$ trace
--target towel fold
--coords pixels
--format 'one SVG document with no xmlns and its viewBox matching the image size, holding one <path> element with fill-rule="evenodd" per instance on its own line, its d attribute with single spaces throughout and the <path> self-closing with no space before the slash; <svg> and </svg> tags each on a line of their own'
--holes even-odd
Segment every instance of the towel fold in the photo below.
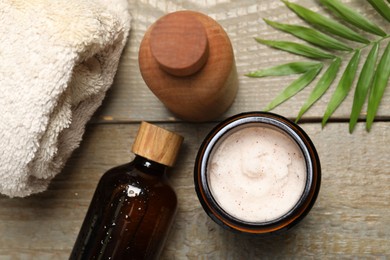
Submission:
<svg viewBox="0 0 390 260">
<path fill-rule="evenodd" d="M 3 0 L 0 3 L 0 153 L 0 193 L 13 197 L 22 197 L 45 190 L 53 177 L 60 172 L 72 152 L 80 143 L 86 123 L 101 103 L 107 90 L 112 83 L 130 28 L 130 17 L 126 0 Z"/>
</svg>

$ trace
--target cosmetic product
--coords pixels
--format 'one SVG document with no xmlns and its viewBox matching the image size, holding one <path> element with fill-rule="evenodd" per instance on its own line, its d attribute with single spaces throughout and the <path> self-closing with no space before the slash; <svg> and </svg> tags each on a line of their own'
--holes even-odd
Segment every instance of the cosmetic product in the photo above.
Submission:
<svg viewBox="0 0 390 260">
<path fill-rule="evenodd" d="M 170 111 L 180 118 L 188 121 L 199 122 L 215 119 L 227 110 L 233 102 L 237 92 L 238 85 L 237 74 L 232 46 L 228 36 L 222 27 L 213 19 L 201 13 L 192 11 L 179 11 L 165 15 L 152 24 L 145 34 L 139 49 L 139 64 L 142 77 L 149 88 Z"/>
<path fill-rule="evenodd" d="M 195 186 L 198 197 L 206 213 L 215 221 L 224 227 L 234 231 L 255 234 L 270 234 L 289 229 L 299 222 L 311 209 L 317 197 L 320 188 L 321 176 L 320 162 L 315 147 L 307 135 L 299 126 L 285 118 L 275 114 L 262 112 L 249 112 L 234 116 L 222 122 L 212 130 L 201 145 L 196 160 L 194 174 Z"/>
<path fill-rule="evenodd" d="M 181 136 L 146 122 L 142 122 L 138 133 L 132 148 L 133 152 L 136 156 L 132 162 L 114 168 L 105 173 L 100 180 L 73 249 L 70 259 L 157 259 L 162 249 L 176 211 L 177 199 L 174 191 L 167 183 L 165 173 L 168 167 L 173 166 L 183 139 Z"/>
</svg>

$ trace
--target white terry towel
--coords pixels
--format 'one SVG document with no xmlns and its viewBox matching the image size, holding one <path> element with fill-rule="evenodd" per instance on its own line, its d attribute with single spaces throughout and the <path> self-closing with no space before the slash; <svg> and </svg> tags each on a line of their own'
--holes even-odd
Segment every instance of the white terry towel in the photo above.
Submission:
<svg viewBox="0 0 390 260">
<path fill-rule="evenodd" d="M 108 88 L 112 84 L 122 50 L 126 42 L 130 26 L 130 17 L 126 0 L 0 0 L 0 193 L 13 197 L 22 197 L 45 190 L 53 177 L 60 171 L 71 153 L 80 143 L 85 125 L 102 101 Z"/>
</svg>

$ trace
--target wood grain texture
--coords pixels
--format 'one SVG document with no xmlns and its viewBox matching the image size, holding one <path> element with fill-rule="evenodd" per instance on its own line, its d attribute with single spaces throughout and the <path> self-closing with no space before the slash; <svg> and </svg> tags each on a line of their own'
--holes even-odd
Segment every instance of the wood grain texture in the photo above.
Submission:
<svg viewBox="0 0 390 260">
<path fill-rule="evenodd" d="M 169 178 L 178 195 L 179 210 L 161 259 L 237 259 L 282 258 L 319 258 L 323 259 L 360 257 L 365 258 L 390 257 L 390 217 L 389 213 L 390 181 L 388 156 L 390 147 L 382 144 L 390 142 L 390 134 L 387 123 L 378 123 L 370 134 L 365 133 L 364 124 L 359 124 L 354 136 L 347 133 L 345 124 L 331 124 L 322 131 L 317 123 L 301 125 L 311 137 L 317 148 L 321 160 L 323 176 L 321 190 L 316 204 L 307 217 L 294 229 L 284 235 L 263 239 L 235 234 L 223 229 L 212 221 L 202 209 L 194 191 L 193 176 L 193 163 L 200 143 L 214 124 L 175 124 L 170 123 L 158 125 L 185 136 L 185 140 L 175 168 L 169 172 Z M 25 199 L 11 199 L 0 197 L 0 252 L 1 259 L 67 259 L 77 235 L 96 185 L 101 175 L 111 167 L 127 162 L 133 158 L 130 148 L 139 126 L 138 124 L 113 124 L 111 125 L 93 125 L 89 127 L 82 144 L 68 163 L 65 170 L 52 183 L 48 191 Z"/>
<path fill-rule="evenodd" d="M 190 11 L 180 11 L 176 12 L 170 13 L 156 21 L 154 28 L 151 32 L 148 47 L 151 51 L 153 57 L 161 68 L 162 69 L 170 74 L 180 77 L 190 76 L 200 70 L 206 62 L 208 57 L 208 44 L 207 33 L 202 23 L 191 15 Z"/>
<path fill-rule="evenodd" d="M 284 23 L 303 23 L 279 1 L 249 0 L 190 0 L 184 1 L 129 0 L 133 17 L 132 31 L 114 84 L 98 113 L 94 117 L 94 123 L 89 125 L 80 148 L 75 152 L 62 173 L 55 178 L 46 192 L 22 199 L 0 196 L 0 259 L 68 259 L 88 206 L 100 176 L 111 167 L 127 162 L 132 159 L 131 148 L 141 120 L 151 121 L 167 129 L 181 134 L 185 139 L 176 165 L 168 175 L 179 197 L 179 211 L 161 259 L 349 259 L 353 258 L 376 259 L 390 259 L 390 159 L 390 134 L 388 122 L 376 122 L 370 133 L 365 132 L 363 123 L 359 123 L 353 135 L 348 134 L 348 123 L 330 123 L 322 130 L 319 123 L 301 124 L 316 145 L 322 164 L 323 180 L 318 200 L 311 212 L 295 229 L 281 236 L 263 239 L 234 234 L 221 228 L 210 219 L 202 209 L 194 191 L 193 176 L 193 165 L 198 147 L 214 124 L 192 124 L 178 121 L 147 88 L 140 75 L 137 58 L 139 45 L 148 27 L 160 17 L 169 12 L 187 9 L 203 12 L 220 22 L 227 32 L 233 44 L 240 84 L 238 94 L 232 107 L 223 117 L 246 111 L 262 110 L 294 77 L 279 77 L 263 79 L 252 79 L 242 76 L 248 71 L 295 60 L 295 57 L 258 44 L 252 38 L 256 36 L 271 39 L 293 39 L 288 36 L 267 26 L 260 18 L 266 18 Z M 309 93 L 309 89 L 303 91 L 290 101 L 279 107 L 274 111 L 290 118 L 295 117 Z M 389 31 L 389 27 L 364 0 L 342 0 Z M 304 117 L 309 120 L 316 120 L 322 116 L 332 92 L 333 87 Z M 342 106 L 336 111 L 335 116 L 344 120 L 349 116 L 352 98 L 351 93 Z M 390 94 L 387 90 L 378 114 L 389 120 Z M 293 1 L 325 14 L 316 1 L 299 0 Z"/>
<path fill-rule="evenodd" d="M 125 50 L 115 82 L 104 103 L 103 107 L 95 117 L 95 121 L 103 121 L 107 119 L 117 121 L 128 120 L 135 121 L 143 119 L 162 121 L 167 120 L 174 121 L 178 120 L 174 115 L 170 113 L 145 85 L 140 74 L 137 60 L 140 43 L 148 27 L 164 14 L 179 10 L 192 10 L 202 12 L 217 20 L 223 27 L 229 36 L 233 46 L 238 74 L 239 86 L 237 97 L 231 108 L 221 118 L 241 112 L 262 109 L 286 87 L 297 76 L 273 77 L 258 79 L 248 78 L 243 75 L 248 72 L 287 62 L 306 59 L 255 43 L 254 36 L 274 40 L 297 40 L 289 35 L 271 28 L 261 19 L 265 18 L 278 22 L 304 25 L 305 23 L 301 20 L 280 1 L 249 0 L 235 1 L 224 0 L 178 1 L 129 0 L 131 12 L 133 16 L 132 28 L 128 44 Z M 287 102 L 278 107 L 273 111 L 288 117 L 296 117 L 301 107 L 315 85 L 311 85 Z M 366 1 L 356 0 L 342 0 L 347 4 L 378 24 L 389 33 L 390 26 Z M 307 112 L 303 118 L 320 118 L 324 113 L 328 102 L 337 84 L 333 84 L 324 97 Z M 334 115 L 335 118 L 348 118 L 352 105 L 353 92 L 351 91 L 345 101 L 336 111 Z M 325 8 L 319 6 L 318 1 L 302 0 L 293 1 L 326 15 L 330 15 Z M 389 118 L 390 94 L 387 90 L 377 115 Z M 363 56 L 367 54 L 369 47 L 362 51 Z M 342 63 L 342 70 L 346 65 L 348 59 Z M 340 72 L 338 78 L 342 77 Z M 365 109 L 362 114 L 364 118 Z"/>
<path fill-rule="evenodd" d="M 238 85 L 237 74 L 232 46 L 226 33 L 222 27 L 214 20 L 202 13 L 189 11 L 182 11 L 169 14 L 160 19 L 149 28 L 142 41 L 139 51 L 139 64 L 141 73 L 143 78 L 150 89 L 168 109 L 180 118 L 188 121 L 197 122 L 203 122 L 212 120 L 218 117 L 228 109 L 234 100 L 237 92 Z M 162 69 L 153 52 L 153 34 L 160 23 L 170 17 L 176 17 L 176 16 L 189 18 L 198 22 L 203 28 L 207 35 L 208 56 L 207 61 L 201 69 L 195 73 L 186 77 L 179 77 L 166 72 Z M 176 56 L 173 52 L 168 54 L 172 56 Z M 195 45 L 198 43 L 194 42 L 191 44 Z M 190 48 L 188 45 L 186 49 Z"/>
<path fill-rule="evenodd" d="M 153 124 L 148 123 L 143 121 L 140 126 L 136 137 L 133 143 L 132 150 L 133 153 L 164 165 L 172 167 L 175 163 L 183 141 L 183 137 L 173 132 L 164 129 Z"/>
</svg>

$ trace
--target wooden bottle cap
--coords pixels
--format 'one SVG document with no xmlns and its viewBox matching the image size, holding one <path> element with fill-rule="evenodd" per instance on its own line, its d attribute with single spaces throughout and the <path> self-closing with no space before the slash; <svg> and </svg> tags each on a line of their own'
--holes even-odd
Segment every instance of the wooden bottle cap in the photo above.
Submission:
<svg viewBox="0 0 390 260">
<path fill-rule="evenodd" d="M 178 152 L 183 141 L 183 137 L 177 134 L 156 126 L 152 124 L 146 122 L 142 122 L 132 148 L 132 152 L 137 155 L 141 156 L 156 162 L 168 166 L 173 166 L 176 160 Z"/>
<path fill-rule="evenodd" d="M 157 21 L 151 32 L 150 39 L 150 48 L 153 56 L 161 68 L 172 75 L 180 77 L 192 75 L 203 67 L 208 58 L 208 40 L 206 31 L 203 25 L 199 20 L 185 12 L 176 12 L 166 15 Z"/>
</svg>

